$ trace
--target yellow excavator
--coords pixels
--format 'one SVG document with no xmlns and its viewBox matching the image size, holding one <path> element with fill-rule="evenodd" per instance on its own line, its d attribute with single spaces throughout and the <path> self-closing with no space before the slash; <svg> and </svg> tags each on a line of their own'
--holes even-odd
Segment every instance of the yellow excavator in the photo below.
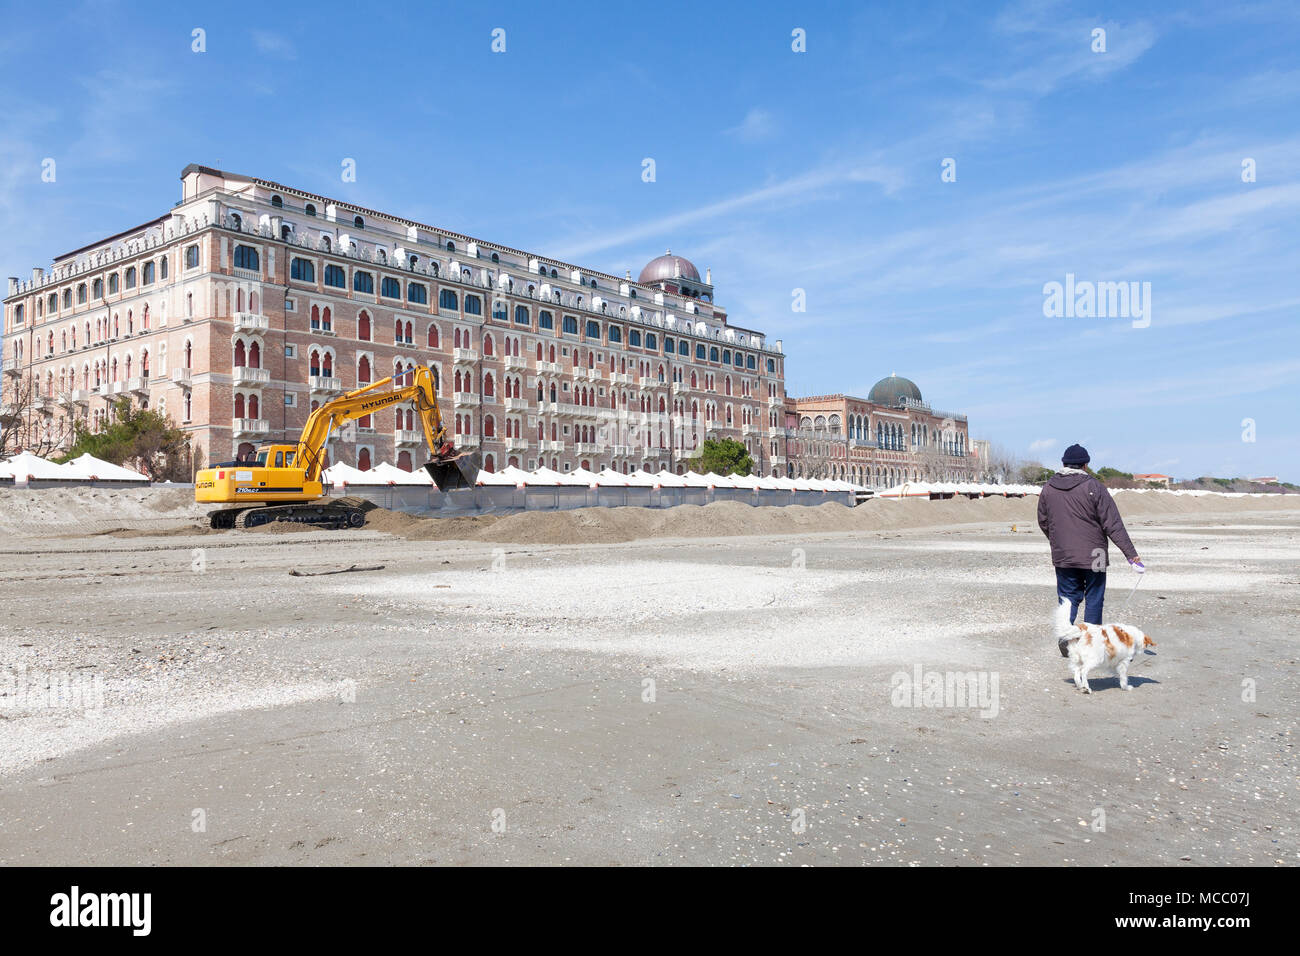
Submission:
<svg viewBox="0 0 1300 956">
<path fill-rule="evenodd" d="M 390 377 L 349 392 L 312 410 L 296 444 L 270 444 L 259 447 L 254 460 L 223 463 L 198 471 L 195 484 L 196 502 L 234 505 L 209 513 L 210 526 L 218 529 L 255 527 L 277 521 L 293 522 L 326 528 L 362 527 L 365 523 L 366 500 L 352 497 L 327 498 L 323 474 L 327 444 L 335 429 L 346 421 L 358 419 L 403 402 L 414 402 L 433 458 L 423 466 L 441 492 L 474 486 L 480 463 L 478 454 L 457 452 L 444 425 L 437 404 L 437 376 L 432 368 L 420 367 L 402 377 L 414 379 L 408 385 L 383 389 L 395 380 Z"/>
</svg>

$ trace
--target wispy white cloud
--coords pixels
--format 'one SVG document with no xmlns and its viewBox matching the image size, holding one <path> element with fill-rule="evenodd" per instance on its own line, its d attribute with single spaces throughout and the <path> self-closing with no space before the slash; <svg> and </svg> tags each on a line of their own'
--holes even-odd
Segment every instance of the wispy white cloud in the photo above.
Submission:
<svg viewBox="0 0 1300 956">
<path fill-rule="evenodd" d="M 728 128 L 722 132 L 748 143 L 756 143 L 770 138 L 776 133 L 777 125 L 775 120 L 771 113 L 759 108 L 752 108 L 738 125 Z"/>
<path fill-rule="evenodd" d="M 297 58 L 296 46 L 287 38 L 279 34 L 263 30 L 254 30 L 251 34 L 255 49 L 261 54 L 288 60 L 293 60 Z"/>
</svg>

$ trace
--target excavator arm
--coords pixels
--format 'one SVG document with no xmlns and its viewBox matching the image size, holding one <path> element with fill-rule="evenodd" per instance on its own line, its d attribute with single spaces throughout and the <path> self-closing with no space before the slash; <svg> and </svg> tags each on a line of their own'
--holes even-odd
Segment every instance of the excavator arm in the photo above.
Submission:
<svg viewBox="0 0 1300 956">
<path fill-rule="evenodd" d="M 319 481 L 324 468 L 325 451 L 330 435 L 344 423 L 408 401 L 415 405 L 432 458 L 424 467 L 441 492 L 474 485 L 479 467 L 478 455 L 457 452 L 440 414 L 437 402 L 437 378 L 434 369 L 422 366 L 401 377 L 413 379 L 410 384 L 384 390 L 395 378 L 385 378 L 326 402 L 310 413 L 298 442 L 296 454 L 298 468 L 302 468 L 308 481 Z"/>
</svg>

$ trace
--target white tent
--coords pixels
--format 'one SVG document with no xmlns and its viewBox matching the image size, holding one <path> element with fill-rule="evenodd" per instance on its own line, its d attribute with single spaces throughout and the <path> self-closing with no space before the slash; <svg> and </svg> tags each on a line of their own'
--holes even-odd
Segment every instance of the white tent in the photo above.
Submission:
<svg viewBox="0 0 1300 956">
<path fill-rule="evenodd" d="M 688 471 L 682 476 L 686 487 L 696 487 L 709 488 L 714 487 L 715 483 L 709 476 L 703 475 L 692 471 Z"/>
<path fill-rule="evenodd" d="M 606 468 L 597 474 L 598 484 L 608 487 L 626 487 L 631 484 L 627 475 L 620 473 L 608 468 Z"/>
<path fill-rule="evenodd" d="M 587 483 L 580 478 L 575 478 L 570 474 L 564 474 L 545 467 L 540 467 L 532 472 L 529 479 L 526 483 L 531 486 L 579 486 Z"/>
<path fill-rule="evenodd" d="M 398 485 L 427 486 L 434 484 L 427 471 L 422 468 L 412 472 L 408 472 L 387 462 L 382 462 L 373 468 L 367 474 L 374 476 L 380 483 Z"/>
<path fill-rule="evenodd" d="M 686 482 L 682 476 L 670 472 L 666 470 L 662 470 L 654 476 L 662 488 L 678 488 L 687 487 Z"/>
<path fill-rule="evenodd" d="M 386 483 L 370 473 L 361 471 L 347 464 L 341 462 L 331 466 L 323 472 L 323 477 L 336 486 L 363 485 L 374 485 Z"/>
<path fill-rule="evenodd" d="M 710 481 L 711 486 L 718 488 L 731 488 L 738 487 L 730 476 L 724 476 L 710 471 L 703 476 Z"/>
<path fill-rule="evenodd" d="M 630 485 L 638 487 L 659 487 L 663 484 L 657 475 L 649 473 L 641 469 L 636 469 L 627 476 Z"/>
<path fill-rule="evenodd" d="M 72 464 L 61 465 L 50 462 L 28 452 L 23 452 L 0 463 L 0 476 L 15 478 L 16 483 L 25 483 L 30 480 L 46 481 L 53 480 L 89 480 L 90 475 Z"/>
<path fill-rule="evenodd" d="M 759 479 L 754 476 L 731 475 L 733 476 L 728 476 L 732 482 L 734 487 L 753 490 L 757 488 L 759 484 Z"/>
<path fill-rule="evenodd" d="M 569 473 L 569 478 L 573 479 L 575 483 L 580 482 L 591 488 L 597 487 L 600 483 L 600 479 L 598 475 L 585 468 L 580 467 Z"/>
<path fill-rule="evenodd" d="M 147 477 L 127 468 L 104 461 L 86 453 L 68 463 L 94 480 L 105 481 L 122 481 L 145 482 L 150 481 Z"/>
<path fill-rule="evenodd" d="M 513 485 L 521 488 L 531 478 L 531 474 L 513 465 L 508 465 L 499 472 L 491 473 L 480 471 L 478 475 L 478 483 L 494 485 Z"/>
</svg>

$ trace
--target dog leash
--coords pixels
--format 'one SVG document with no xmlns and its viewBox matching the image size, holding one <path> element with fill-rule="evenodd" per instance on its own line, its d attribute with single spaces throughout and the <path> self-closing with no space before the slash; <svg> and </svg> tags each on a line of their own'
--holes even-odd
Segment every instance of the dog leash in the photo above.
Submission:
<svg viewBox="0 0 1300 956">
<path fill-rule="evenodd" d="M 1124 603 L 1120 605 L 1117 613 L 1121 612 L 1124 610 L 1138 588 L 1141 582 L 1146 575 L 1146 571 L 1145 573 L 1138 574 L 1134 585 L 1126 598 Z"/>
</svg>

